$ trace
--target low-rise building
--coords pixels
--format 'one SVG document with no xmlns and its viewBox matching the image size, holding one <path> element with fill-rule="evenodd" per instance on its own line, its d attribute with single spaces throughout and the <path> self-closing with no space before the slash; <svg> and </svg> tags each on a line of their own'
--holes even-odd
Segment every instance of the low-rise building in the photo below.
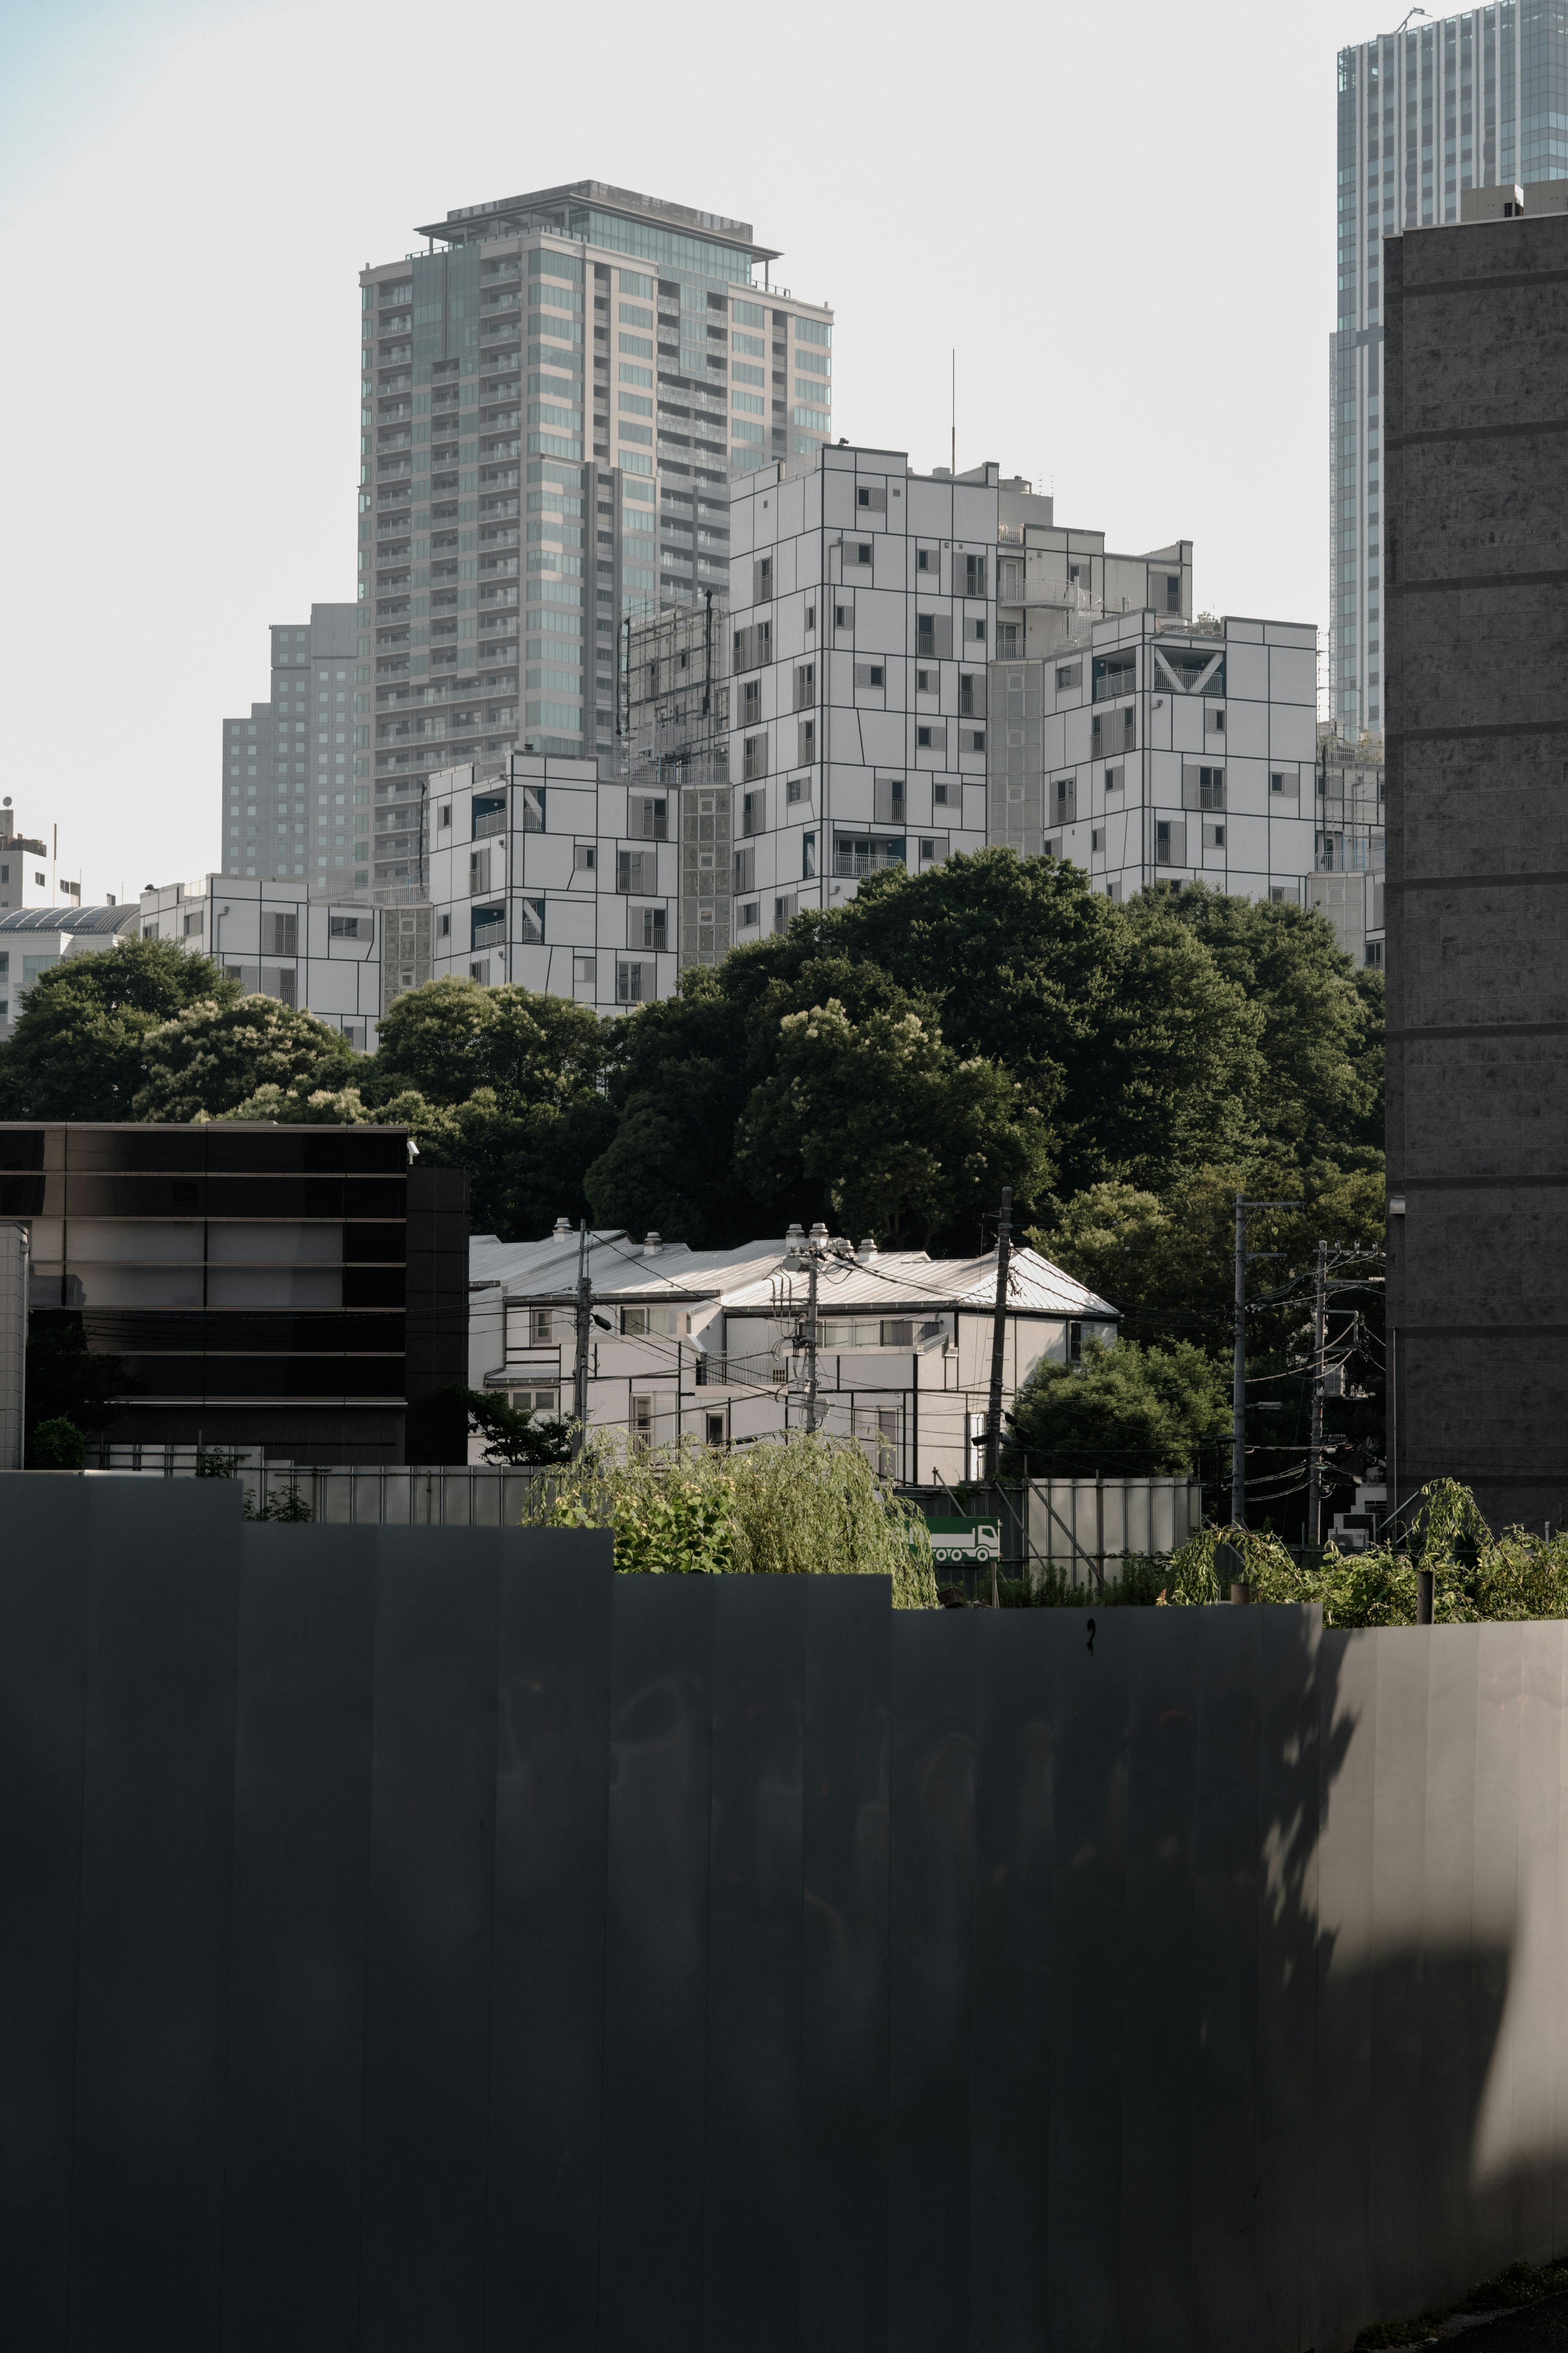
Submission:
<svg viewBox="0 0 1568 2353">
<path fill-rule="evenodd" d="M 359 1050 L 373 1051 L 384 998 L 385 945 L 380 935 L 383 927 L 395 927 L 406 912 L 417 926 L 411 945 L 417 950 L 420 918 L 428 939 L 428 910 L 382 909 L 359 899 L 333 899 L 302 881 L 210 874 L 205 878 L 142 892 L 138 913 L 142 938 L 172 940 L 195 953 L 210 955 L 246 990 L 309 1010 L 342 1031 Z M 428 965 L 415 955 L 396 967 L 399 981 L 405 969 L 428 978 Z"/>
<path fill-rule="evenodd" d="M 42 835 L 23 834 L 9 795 L 0 801 L 0 911 L 46 909 L 66 902 L 80 908 L 83 892 L 79 871 L 73 876 L 61 873 L 58 851 L 58 828 L 51 824 Z"/>
<path fill-rule="evenodd" d="M 464 1460 L 464 1416 L 449 1398 L 464 1367 L 467 1180 L 461 1170 L 412 1166 L 404 1127 L 289 1127 L 216 1120 L 198 1124 L 0 1123 L 0 1218 L 22 1220 L 30 1233 L 32 1329 L 66 1328 L 125 1365 L 129 1394 L 109 1427 L 118 1447 L 240 1449 L 262 1462 L 391 1465 Z"/>
<path fill-rule="evenodd" d="M 1384 960 L 1385 774 L 1381 736 L 1345 741 L 1331 725 L 1321 728 L 1317 759 L 1315 871 L 1308 884 L 1308 900 L 1331 923 L 1341 945 L 1357 965 L 1381 969 Z"/>
<path fill-rule="evenodd" d="M 74 905 L 21 908 L 0 915 L 0 1041 L 9 1037 L 24 1006 L 27 990 L 38 976 L 72 955 L 100 952 L 113 945 L 118 939 L 136 936 L 138 912 L 136 906 L 110 902 L 104 906 L 79 908 Z"/>
<path fill-rule="evenodd" d="M 610 1229 L 589 1236 L 584 1252 L 593 1291 L 587 1391 L 588 1422 L 654 1444 L 689 1435 L 722 1447 L 806 1428 L 810 1378 L 806 1273 L 796 1229 L 784 1238 L 722 1250 L 696 1250 Z M 989 1387 L 996 1271 L 995 1251 L 963 1260 L 933 1260 L 922 1251 L 881 1251 L 866 1240 L 820 1269 L 817 1297 L 816 1428 L 861 1440 L 881 1471 L 904 1482 L 955 1482 L 979 1474 Z M 477 1236 L 470 1245 L 469 1381 L 543 1416 L 570 1415 L 574 1396 L 579 1240 L 563 1219 L 543 1241 L 511 1244 Z M 1086 1335 L 1115 1336 L 1117 1310 L 1026 1247 L 1014 1251 L 1009 1271 L 1004 1366 L 1004 1407 L 1041 1359 L 1077 1362 Z"/>
</svg>

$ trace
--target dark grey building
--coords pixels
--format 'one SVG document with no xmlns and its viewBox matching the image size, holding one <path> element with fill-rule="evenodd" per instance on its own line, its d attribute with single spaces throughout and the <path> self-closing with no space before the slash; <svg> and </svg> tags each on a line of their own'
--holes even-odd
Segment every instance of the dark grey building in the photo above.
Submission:
<svg viewBox="0 0 1568 2353">
<path fill-rule="evenodd" d="M 467 1460 L 466 1417 L 442 1393 L 466 1378 L 468 1250 L 465 1172 L 409 1165 L 406 1131 L 396 1127 L 295 1127 L 220 1121 L 205 1124 L 0 1124 L 0 1218 L 25 1219 L 31 1240 L 30 1327 L 79 1329 L 87 1346 L 120 1357 L 128 1376 L 128 1399 L 110 1427 L 115 1443 L 258 1449 L 267 1461 L 335 1464 L 437 1463 Z"/>
<path fill-rule="evenodd" d="M 1568 216 L 1467 221 L 1387 242 L 1388 667 L 1386 889 L 1390 1328 L 1395 1482 L 1401 1497 L 1444 1472 L 1470 1483 L 1493 1524 L 1568 1519 Z"/>
</svg>

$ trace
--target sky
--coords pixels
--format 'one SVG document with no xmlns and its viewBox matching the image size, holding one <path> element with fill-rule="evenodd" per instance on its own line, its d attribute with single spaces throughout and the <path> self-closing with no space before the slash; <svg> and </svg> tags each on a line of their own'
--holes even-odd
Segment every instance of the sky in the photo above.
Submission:
<svg viewBox="0 0 1568 2353">
<path fill-rule="evenodd" d="M 8 320 L 0 689 L 10 718 L 1 785 L 25 833 L 59 828 L 60 873 L 80 875 L 89 902 L 201 874 L 218 859 L 221 722 L 268 691 L 268 627 L 353 595 L 358 438 L 358 270 L 414 249 L 413 224 L 530 188 L 594 176 L 752 222 L 759 241 L 784 250 L 774 282 L 835 307 L 836 432 L 933 466 L 949 459 L 951 355 L 956 352 L 958 466 L 993 459 L 1055 494 L 1057 516 L 1131 553 L 1192 538 L 1200 608 L 1327 622 L 1326 357 L 1335 298 L 1335 52 L 1395 23 L 1358 0 L 1083 6 L 1046 0 L 1006 18 L 847 3 L 807 20 L 711 5 L 580 9 L 475 0 L 447 13 L 402 0 L 0 0 L 0 246 Z"/>
</svg>

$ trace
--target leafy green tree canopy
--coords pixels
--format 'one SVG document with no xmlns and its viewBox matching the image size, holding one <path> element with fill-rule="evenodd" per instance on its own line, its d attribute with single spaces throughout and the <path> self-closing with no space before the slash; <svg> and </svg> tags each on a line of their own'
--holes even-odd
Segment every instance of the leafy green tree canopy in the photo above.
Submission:
<svg viewBox="0 0 1568 2353">
<path fill-rule="evenodd" d="M 239 983 L 223 977 L 210 958 L 190 955 L 172 941 L 126 940 L 104 951 L 68 955 L 28 987 L 10 1039 L 0 1049 L 0 1116 L 9 1119 L 115 1121 L 134 1117 L 133 1100 L 143 1082 L 146 1041 L 153 1031 L 200 1000 L 226 1006 L 240 997 Z"/>
<path fill-rule="evenodd" d="M 415 1091 L 434 1105 L 457 1105 L 487 1088 L 507 1110 L 561 1107 L 593 1090 L 608 1060 L 607 1030 L 591 1007 L 512 984 L 489 988 L 467 978 L 444 977 L 402 995 L 387 1010 L 379 1026 L 377 1052 L 365 1071 L 363 1091 L 374 1103 Z"/>
<path fill-rule="evenodd" d="M 208 997 L 192 1004 L 147 1034 L 144 1046 L 145 1077 L 134 1099 L 134 1115 L 144 1120 L 180 1122 L 235 1114 L 264 1087 L 276 1087 L 285 1095 L 307 1097 L 317 1091 L 333 1092 L 348 1084 L 362 1060 L 341 1033 L 306 1010 L 289 1008 L 267 996 L 237 996 L 231 998 Z"/>
<path fill-rule="evenodd" d="M 1101 1472 L 1119 1475 L 1181 1475 L 1193 1469 L 1201 1441 L 1227 1426 L 1228 1395 L 1224 1367 L 1188 1341 L 1156 1348 L 1121 1338 L 1109 1346 L 1093 1340 L 1086 1343 L 1081 1367 L 1043 1359 L 1020 1389 L 1003 1460 L 1004 1475 L 1047 1476 Z"/>
<path fill-rule="evenodd" d="M 979 1056 L 962 1060 L 913 1011 L 896 1016 L 877 1009 L 858 1024 L 832 997 L 825 1004 L 783 1017 L 775 1071 L 754 1091 L 741 1124 L 736 1160 L 763 1199 L 786 1198 L 803 1178 L 820 1186 L 839 1226 L 896 1244 L 928 1247 L 939 1232 L 972 1226 L 978 1243 L 981 1217 L 1007 1182 L 1025 1205 L 1043 1192 L 1051 1166 L 1046 1125 L 1016 1081 Z"/>
</svg>

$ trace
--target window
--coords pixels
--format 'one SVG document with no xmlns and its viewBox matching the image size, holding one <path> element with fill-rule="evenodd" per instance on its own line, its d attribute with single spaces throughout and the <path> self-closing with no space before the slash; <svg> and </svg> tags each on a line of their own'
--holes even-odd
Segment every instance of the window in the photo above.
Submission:
<svg viewBox="0 0 1568 2353">
<path fill-rule="evenodd" d="M 640 962 L 617 961 L 616 973 L 616 1002 L 626 1004 L 642 1002 L 644 997 L 644 966 Z"/>
<path fill-rule="evenodd" d="M 475 949 L 494 944 L 505 937 L 505 909 L 503 904 L 498 903 L 484 907 L 472 909 L 470 946 Z"/>
<path fill-rule="evenodd" d="M 811 764 L 815 759 L 815 733 L 816 723 L 813 717 L 797 722 L 797 744 L 796 765 L 803 765 Z"/>
<path fill-rule="evenodd" d="M 644 1395 L 635 1395 L 630 1398 L 628 1429 L 633 1447 L 645 1451 L 651 1444 L 653 1423 L 653 1398 Z"/>
<path fill-rule="evenodd" d="M 836 603 L 834 609 L 834 625 L 836 629 L 852 632 L 854 624 L 854 608 L 852 604 L 845 603 Z"/>
<path fill-rule="evenodd" d="M 758 604 L 771 601 L 773 592 L 773 559 L 771 554 L 753 560 L 753 588 L 752 602 Z"/>
<path fill-rule="evenodd" d="M 961 728 L 959 732 L 959 749 L 961 753 L 984 753 L 986 742 L 986 736 L 984 728 Z"/>
<path fill-rule="evenodd" d="M 917 613 L 917 655 L 923 658 L 941 659 L 951 658 L 952 651 L 952 618 L 947 615 Z"/>
<path fill-rule="evenodd" d="M 916 691 L 920 693 L 937 692 L 937 674 L 928 669 L 916 669 Z"/>
<path fill-rule="evenodd" d="M 806 631 L 815 631 L 816 624 L 816 615 L 815 606 L 809 606 L 805 608 L 804 627 Z"/>
<path fill-rule="evenodd" d="M 634 838 L 659 840 L 668 839 L 668 797 L 664 796 L 632 796 L 629 804 L 628 830 Z"/>
<path fill-rule="evenodd" d="M 740 719 L 742 726 L 756 726 L 762 720 L 761 702 L 761 679 L 752 679 L 742 681 Z"/>
<path fill-rule="evenodd" d="M 593 872 L 595 867 L 596 856 L 596 845 L 580 842 L 574 845 L 574 872 Z"/>
<path fill-rule="evenodd" d="M 616 892 L 621 894 L 640 894 L 655 886 L 657 861 L 654 855 L 637 850 L 622 849 L 617 851 Z"/>
<path fill-rule="evenodd" d="M 1157 818 L 1155 822 L 1155 864 L 1161 866 L 1183 866 L 1186 865 L 1185 824 L 1178 820 Z"/>
<path fill-rule="evenodd" d="M 334 938 L 356 939 L 361 936 L 360 918 L 334 915 L 330 918 L 330 935 Z"/>
<path fill-rule="evenodd" d="M 986 557 L 983 554 L 960 554 L 955 552 L 953 594 L 984 598 L 986 593 Z"/>
<path fill-rule="evenodd" d="M 1082 671 L 1081 661 L 1059 666 L 1056 670 L 1056 687 L 1058 693 L 1081 688 Z"/>
<path fill-rule="evenodd" d="M 767 760 L 768 740 L 765 733 L 743 737 L 743 777 L 747 780 L 767 775 Z"/>
<path fill-rule="evenodd" d="M 705 1441 L 710 1447 L 721 1448 L 727 1444 L 726 1417 L 723 1411 L 706 1413 L 704 1417 Z"/>
<path fill-rule="evenodd" d="M 1090 839 L 1091 854 L 1102 852 L 1104 848 L 1104 828 L 1091 828 Z"/>
<path fill-rule="evenodd" d="M 815 879 L 816 872 L 816 836 L 814 830 L 803 835 L 802 880 Z"/>
<path fill-rule="evenodd" d="M 1189 809 L 1216 812 L 1226 809 L 1226 771 L 1222 766 L 1184 765 L 1183 777 L 1183 806 Z"/>
<path fill-rule="evenodd" d="M 438 918 L 437 928 L 438 936 L 449 937 L 451 931 L 451 917 L 449 913 L 443 913 Z"/>
<path fill-rule="evenodd" d="M 1384 941 L 1369 939 L 1364 942 L 1364 963 L 1366 967 L 1381 969 L 1384 965 Z"/>
<path fill-rule="evenodd" d="M 984 672 L 963 671 L 960 675 L 960 716 L 984 716 L 987 709 L 986 680 Z"/>
<path fill-rule="evenodd" d="M 916 555 L 916 568 L 918 573 L 940 573 L 940 552 L 933 548 L 918 548 Z"/>
<path fill-rule="evenodd" d="M 1226 712 L 1224 708 L 1207 705 L 1205 712 L 1205 727 L 1208 733 L 1222 734 L 1226 732 Z"/>
<path fill-rule="evenodd" d="M 488 985 L 489 978 L 489 959 L 471 962 L 468 968 L 468 976 L 470 979 L 481 985 Z"/>
<path fill-rule="evenodd" d="M 1106 792 L 1121 791 L 1124 784 L 1124 770 L 1121 765 L 1106 767 L 1104 781 Z"/>
<path fill-rule="evenodd" d="M 1226 829 L 1223 823 L 1205 823 L 1202 828 L 1204 849 L 1224 849 L 1226 840 Z"/>
<path fill-rule="evenodd" d="M 759 902 L 752 901 L 742 904 L 739 907 L 738 921 L 739 927 L 742 929 L 755 927 L 759 924 L 760 909 Z"/>
<path fill-rule="evenodd" d="M 887 500 L 885 490 L 879 490 L 865 485 L 858 485 L 857 491 L 857 506 L 861 512 L 881 512 L 885 513 Z"/>
<path fill-rule="evenodd" d="M 755 848 L 736 849 L 732 857 L 732 888 L 736 893 L 748 893 L 755 889 Z"/>
<path fill-rule="evenodd" d="M 549 1308 L 531 1308 L 527 1311 L 529 1344 L 533 1346 L 547 1346 L 552 1343 L 554 1335 L 554 1312 Z"/>
<path fill-rule="evenodd" d="M 796 711 L 810 707 L 815 700 L 815 662 L 795 667 L 794 691 L 794 706 Z"/>
<path fill-rule="evenodd" d="M 545 901 L 542 898 L 524 898 L 520 902 L 521 940 L 525 944 L 538 944 L 543 942 L 545 935 Z"/>
<path fill-rule="evenodd" d="M 264 921 L 265 953 L 276 955 L 293 955 L 297 954 L 297 937 L 298 919 L 294 913 L 270 913 Z"/>
<path fill-rule="evenodd" d="M 885 664 L 858 663 L 855 669 L 855 681 L 857 688 L 881 690 L 885 685 Z"/>
<path fill-rule="evenodd" d="M 449 828 L 452 822 L 452 809 L 450 802 L 440 805 L 438 811 L 438 830 Z"/>
<path fill-rule="evenodd" d="M 650 907 L 640 910 L 641 926 L 640 946 L 660 952 L 667 947 L 667 910 Z"/>
<path fill-rule="evenodd" d="M 906 786 L 903 778 L 876 778 L 874 782 L 874 817 L 877 823 L 902 825 L 906 813 Z"/>
<path fill-rule="evenodd" d="M 940 722 L 932 722 L 928 723 L 917 725 L 916 733 L 917 749 L 946 751 L 946 723 Z"/>
<path fill-rule="evenodd" d="M 1058 825 L 1076 822 L 1076 803 L 1077 779 L 1074 776 L 1055 779 L 1049 787 L 1051 813 L 1046 821 Z"/>
<path fill-rule="evenodd" d="M 974 618 L 964 621 L 963 636 L 965 643 L 985 644 L 987 638 L 987 624 L 984 618 Z"/>
<path fill-rule="evenodd" d="M 574 984 L 596 985 L 596 972 L 597 959 L 594 955 L 578 952 L 574 955 Z"/>
<path fill-rule="evenodd" d="M 742 833 L 746 836 L 760 834 L 765 829 L 765 788 L 742 794 Z"/>
<path fill-rule="evenodd" d="M 184 935 L 187 938 L 200 934 L 204 929 L 205 918 L 205 910 L 187 914 L 184 917 Z"/>
<path fill-rule="evenodd" d="M 1181 610 L 1181 578 L 1179 575 L 1165 576 L 1165 609 L 1168 614 L 1179 614 Z"/>
<path fill-rule="evenodd" d="M 950 803 L 950 786 L 945 782 L 940 781 L 933 784 L 932 790 L 933 807 L 947 807 Z"/>
<path fill-rule="evenodd" d="M 809 803 L 811 796 L 810 778 L 791 777 L 786 784 L 786 803 L 791 806 L 804 802 Z"/>
<path fill-rule="evenodd" d="M 785 932 L 796 911 L 795 895 L 792 892 L 775 897 L 773 901 L 773 929 L 776 934 Z"/>
</svg>

